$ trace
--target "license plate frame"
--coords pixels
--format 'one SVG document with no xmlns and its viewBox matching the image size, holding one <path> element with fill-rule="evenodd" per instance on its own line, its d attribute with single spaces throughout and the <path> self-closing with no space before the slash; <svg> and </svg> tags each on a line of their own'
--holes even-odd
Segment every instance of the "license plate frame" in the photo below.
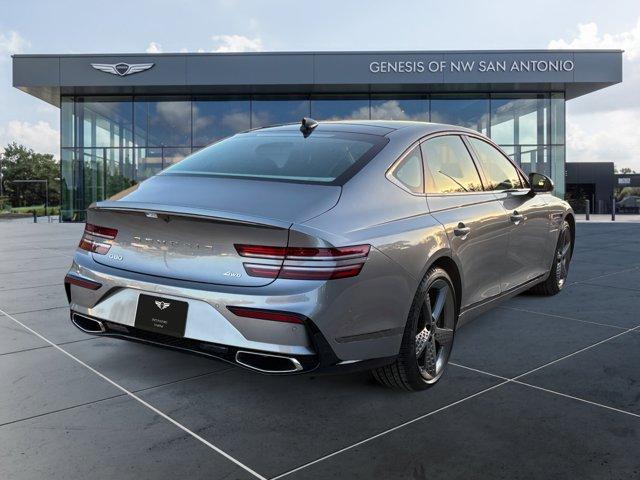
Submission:
<svg viewBox="0 0 640 480">
<path fill-rule="evenodd" d="M 185 336 L 188 310 L 188 302 L 151 295 L 145 294 L 139 294 L 134 326 L 143 330 L 181 338 Z"/>
</svg>

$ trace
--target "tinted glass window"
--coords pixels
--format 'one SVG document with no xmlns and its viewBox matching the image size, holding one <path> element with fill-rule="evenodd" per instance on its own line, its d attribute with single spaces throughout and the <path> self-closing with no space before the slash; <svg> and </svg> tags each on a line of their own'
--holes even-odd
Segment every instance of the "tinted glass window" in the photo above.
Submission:
<svg viewBox="0 0 640 480">
<path fill-rule="evenodd" d="M 310 100 L 253 100 L 252 102 L 252 128 L 296 122 L 300 122 L 301 119 L 310 115 Z"/>
<path fill-rule="evenodd" d="M 433 96 L 431 100 L 431 122 L 450 124 L 467 127 L 486 134 L 489 121 L 489 100 L 487 99 L 448 97 Z"/>
<path fill-rule="evenodd" d="M 522 187 L 521 180 L 516 168 L 507 159 L 500 151 L 488 143 L 473 137 L 468 137 L 477 154 L 480 165 L 488 181 L 487 190 L 503 190 Z"/>
<path fill-rule="evenodd" d="M 451 193 L 481 191 L 483 186 L 472 159 L 467 150 L 461 138 L 457 136 L 443 136 L 428 140 L 421 145 L 423 155 L 431 175 L 431 184 L 428 188 L 428 193 Z"/>
<path fill-rule="evenodd" d="M 166 174 L 184 174 L 226 176 L 232 176 L 326 183 L 332 182 L 352 167 L 368 160 L 368 153 L 386 142 L 385 138 L 379 136 L 347 133 L 317 132 L 305 139 L 299 132 L 257 132 L 239 134 L 202 149 L 166 170 Z"/>
<path fill-rule="evenodd" d="M 203 146 L 236 133 L 250 128 L 250 106 L 248 100 L 195 100 L 192 105 L 193 129 L 193 146 Z"/>
<path fill-rule="evenodd" d="M 392 120 L 405 120 L 428 121 L 429 109 L 428 100 L 424 99 L 413 99 L 404 98 L 400 99 L 371 99 L 371 119 Z"/>
<path fill-rule="evenodd" d="M 159 101 L 136 101 L 134 111 L 136 135 L 136 144 L 140 146 L 191 146 L 191 102 L 179 100 L 161 100 Z"/>
<path fill-rule="evenodd" d="M 393 176 L 410 190 L 415 193 L 423 193 L 423 172 L 422 159 L 419 148 L 417 147 L 411 151 L 393 171 Z"/>
<path fill-rule="evenodd" d="M 550 99 L 539 95 L 528 98 L 516 98 L 509 96 L 493 97 L 491 101 L 491 137 L 498 145 L 527 144 L 534 145 L 540 143 L 547 143 L 547 130 Z"/>
<path fill-rule="evenodd" d="M 359 119 L 370 119 L 370 113 L 369 98 L 365 99 L 316 99 L 311 101 L 311 116 L 317 120 L 336 120 Z"/>
</svg>

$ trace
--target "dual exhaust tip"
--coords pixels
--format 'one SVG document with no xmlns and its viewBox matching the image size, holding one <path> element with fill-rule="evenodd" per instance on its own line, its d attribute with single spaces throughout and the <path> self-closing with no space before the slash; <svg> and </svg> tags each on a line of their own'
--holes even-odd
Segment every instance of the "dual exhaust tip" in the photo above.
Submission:
<svg viewBox="0 0 640 480">
<path fill-rule="evenodd" d="M 78 328 L 83 331 L 87 333 L 94 334 L 102 333 L 106 332 L 106 328 L 101 321 L 97 320 L 74 313 L 72 316 L 72 323 Z"/>
<path fill-rule="evenodd" d="M 238 350 L 235 355 L 234 359 L 236 363 L 250 369 L 265 373 L 273 374 L 284 373 L 292 373 L 301 372 L 304 368 L 296 358 L 279 355 L 247 351 L 242 350 Z M 74 313 L 72 314 L 72 323 L 78 328 L 86 333 L 95 334 L 105 333 L 107 329 L 102 321 Z"/>
<path fill-rule="evenodd" d="M 302 371 L 303 367 L 297 359 L 291 357 L 238 350 L 235 356 L 236 363 L 251 369 L 259 371 L 263 373 L 293 373 Z"/>
</svg>

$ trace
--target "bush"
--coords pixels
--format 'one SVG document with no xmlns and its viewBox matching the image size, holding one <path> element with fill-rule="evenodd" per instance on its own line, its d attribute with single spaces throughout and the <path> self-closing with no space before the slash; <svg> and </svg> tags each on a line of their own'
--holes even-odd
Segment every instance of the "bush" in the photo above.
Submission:
<svg viewBox="0 0 640 480">
<path fill-rule="evenodd" d="M 620 191 L 619 195 L 619 199 L 626 198 L 624 197 L 631 196 L 640 196 L 640 187 L 625 187 Z"/>
<path fill-rule="evenodd" d="M 44 205 L 34 205 L 31 206 L 11 208 L 11 213 L 31 214 L 35 210 L 37 216 L 45 216 L 45 209 Z M 60 206 L 49 206 L 47 213 L 48 215 L 55 216 L 59 215 L 60 210 Z"/>
</svg>

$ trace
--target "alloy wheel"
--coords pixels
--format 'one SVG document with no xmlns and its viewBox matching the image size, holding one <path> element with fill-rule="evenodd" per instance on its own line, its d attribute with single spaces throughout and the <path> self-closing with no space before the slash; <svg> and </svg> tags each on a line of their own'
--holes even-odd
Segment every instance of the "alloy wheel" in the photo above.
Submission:
<svg viewBox="0 0 640 480">
<path fill-rule="evenodd" d="M 454 297 L 452 289 L 449 283 L 442 279 L 436 279 L 430 286 L 422 307 L 415 338 L 415 351 L 418 367 L 421 375 L 427 383 L 433 383 L 440 377 L 448 360 L 452 346 L 454 333 L 455 311 Z"/>
<path fill-rule="evenodd" d="M 558 243 L 558 247 L 556 253 L 556 267 L 555 271 L 556 275 L 556 280 L 559 288 L 563 287 L 566 281 L 568 274 L 569 263 L 571 255 L 571 233 L 569 229 L 565 227 L 562 232 Z"/>
</svg>

